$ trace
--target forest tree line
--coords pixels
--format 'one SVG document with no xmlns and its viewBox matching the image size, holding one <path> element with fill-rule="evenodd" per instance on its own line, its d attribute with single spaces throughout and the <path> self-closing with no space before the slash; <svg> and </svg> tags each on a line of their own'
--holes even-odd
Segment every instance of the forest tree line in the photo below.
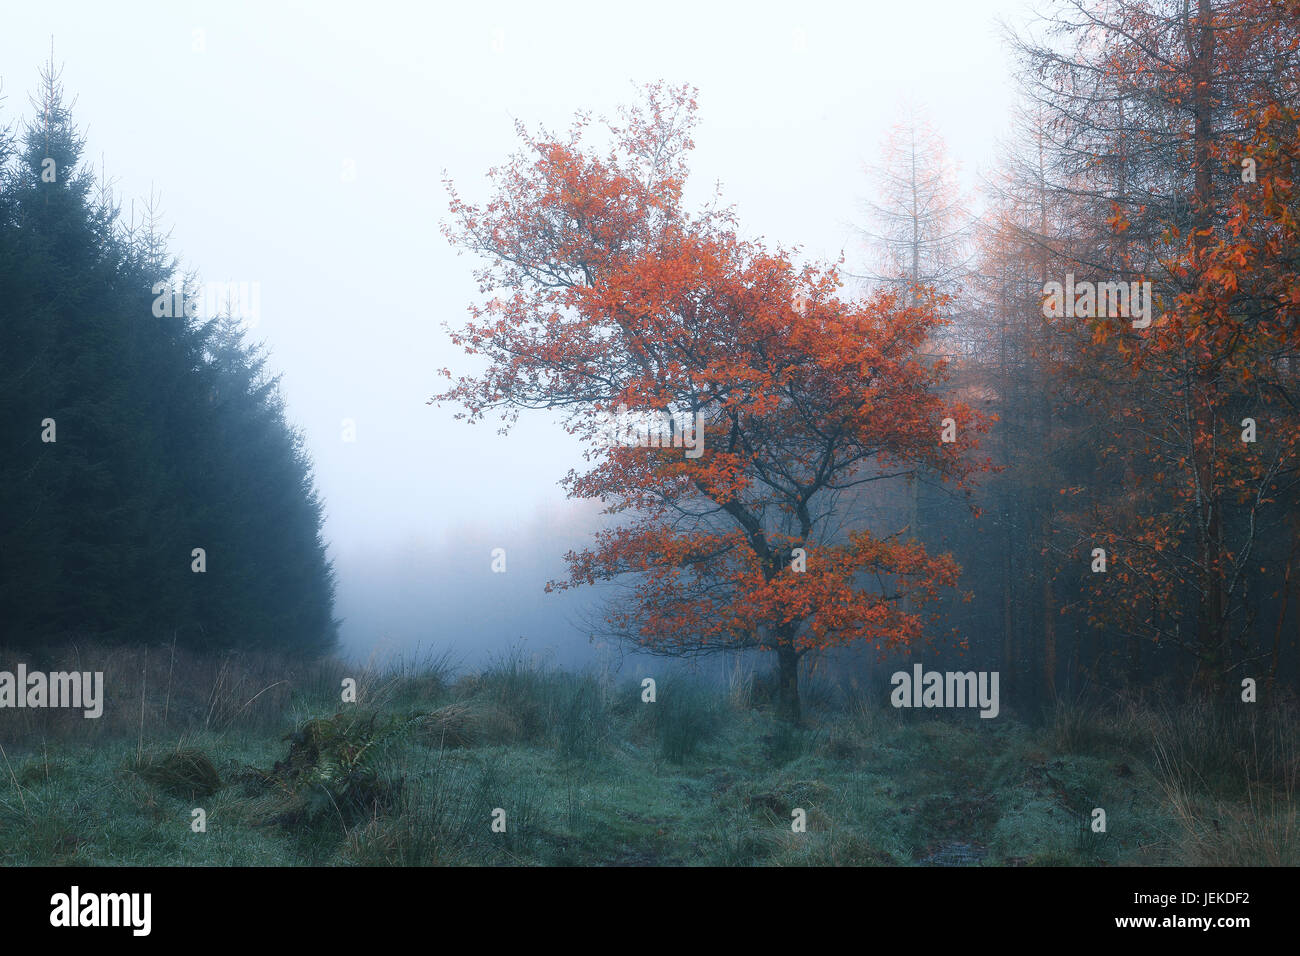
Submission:
<svg viewBox="0 0 1300 956">
<path fill-rule="evenodd" d="M 333 575 L 321 534 L 322 508 L 302 438 L 286 421 L 283 401 L 259 348 L 246 342 L 241 317 L 183 305 L 201 302 L 201 285 L 169 255 L 152 199 L 142 215 L 124 215 L 109 183 L 83 162 L 83 147 L 52 62 L 45 68 L 26 123 L 0 122 L 0 489 L 0 646 L 31 650 L 71 641 L 160 643 L 198 649 L 250 648 L 318 652 L 334 646 Z"/>
<path fill-rule="evenodd" d="M 1021 109 L 999 166 L 983 179 L 981 214 L 972 217 L 935 130 L 922 119 L 902 123 L 888 141 L 862 228 L 872 252 L 864 277 L 873 284 L 930 285 L 949 295 L 950 324 L 928 350 L 952 362 L 951 389 L 999 421 L 982 447 L 1002 469 L 981 483 L 981 519 L 971 523 L 948 494 L 921 478 L 891 498 L 895 520 L 917 530 L 930 548 L 954 552 L 970 602 L 948 601 L 945 616 L 983 664 L 1000 667 L 1008 698 L 1027 706 L 1089 691 L 1154 686 L 1239 700 L 1243 679 L 1293 693 L 1300 679 L 1300 355 L 1300 192 L 1300 5 L 1291 0 L 1151 0 L 1097 4 L 1058 1 L 1035 27 L 1007 38 L 1018 59 Z M 1080 299 L 1068 312 L 1048 300 L 1066 283 L 1095 291 L 1108 282 L 1151 291 L 1151 316 Z"/>
</svg>

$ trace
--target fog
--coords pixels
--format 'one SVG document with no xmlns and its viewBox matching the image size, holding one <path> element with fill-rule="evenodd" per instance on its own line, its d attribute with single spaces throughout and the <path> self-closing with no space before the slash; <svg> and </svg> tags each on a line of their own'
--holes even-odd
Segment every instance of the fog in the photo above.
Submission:
<svg viewBox="0 0 1300 956">
<path fill-rule="evenodd" d="M 690 82 L 699 88 L 700 117 L 689 197 L 704 197 L 718 180 L 748 233 L 801 247 L 810 257 L 856 257 L 852 225 L 868 186 L 861 164 L 875 160 L 883 134 L 912 105 L 923 107 L 944 136 L 968 187 L 995 157 L 997 138 L 1010 115 L 1008 64 L 995 19 L 1021 20 L 1022 4 L 1005 0 L 790 5 L 663 3 L 614 11 L 606 4 L 539 4 L 139 3 L 128 20 L 101 4 L 10 5 L 0 37 L 0 66 L 7 119 L 28 114 L 27 97 L 52 46 L 91 157 L 114 180 L 126 214 L 154 192 L 177 255 L 206 280 L 259 282 L 262 309 L 252 335 L 265 341 L 294 423 L 304 431 L 327 509 L 326 531 L 337 572 L 344 652 L 353 657 L 447 649 L 468 665 L 518 644 L 571 665 L 591 659 L 582 617 L 592 594 L 543 594 L 543 583 L 564 573 L 563 552 L 582 545 L 599 520 L 597 506 L 567 500 L 557 481 L 581 461 L 578 446 L 548 414 L 525 414 L 509 436 L 454 420 L 455 409 L 425 404 L 442 385 L 434 370 L 472 371 L 441 327 L 461 322 L 478 293 L 470 257 L 458 257 L 438 231 L 446 212 L 444 170 L 470 201 L 485 197 L 485 172 L 513 151 L 514 120 L 562 128 L 577 109 L 610 114 L 646 81 Z M 506 573 L 491 571 L 493 548 L 506 551 Z"/>
</svg>

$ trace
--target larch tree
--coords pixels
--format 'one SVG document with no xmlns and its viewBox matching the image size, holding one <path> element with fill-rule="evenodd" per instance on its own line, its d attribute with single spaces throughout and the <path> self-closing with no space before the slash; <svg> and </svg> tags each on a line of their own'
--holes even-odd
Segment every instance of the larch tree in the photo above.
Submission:
<svg viewBox="0 0 1300 956">
<path fill-rule="evenodd" d="M 867 169 L 873 190 L 871 198 L 864 203 L 866 220 L 858 229 L 868 253 L 868 270 L 862 277 L 870 282 L 906 292 L 916 286 L 928 286 L 948 295 L 957 291 L 970 266 L 972 217 L 958 183 L 956 168 L 949 158 L 943 139 L 927 119 L 915 112 L 892 128 L 883 143 L 879 163 Z"/>
<path fill-rule="evenodd" d="M 922 607 L 958 580 L 959 569 L 949 556 L 932 556 L 917 542 L 855 526 L 842 504 L 860 486 L 923 467 L 967 490 L 983 466 L 970 456 L 989 422 L 962 403 L 945 403 L 937 393 L 946 363 L 923 361 L 918 349 L 942 323 L 936 295 L 880 290 L 863 299 L 845 299 L 835 266 L 793 264 L 793 252 L 740 238 L 733 211 L 713 201 L 695 214 L 681 206 L 696 106 L 691 89 L 650 86 L 644 102 L 608 125 L 612 140 L 603 153 L 583 143 L 591 120 L 581 113 L 566 137 L 517 129 L 523 145 L 506 166 L 493 169 L 494 197 L 483 207 L 464 202 L 451 184 L 449 239 L 488 261 L 477 273 L 487 304 L 471 307 L 472 318 L 452 340 L 486 361 L 485 372 L 455 379 L 430 402 L 454 401 L 471 422 L 498 411 L 506 431 L 522 409 L 554 409 L 587 445 L 588 469 L 564 479 L 570 497 L 598 499 L 626 521 L 598 533 L 593 547 L 568 554 L 569 576 L 548 586 L 562 589 L 628 576 L 627 597 L 606 608 L 610 629 L 651 653 L 684 656 L 753 649 L 777 656 L 781 714 L 796 723 L 800 718 L 798 677 L 801 658 L 822 648 L 865 641 L 883 648 L 907 645 L 923 631 Z M 648 429 L 644 440 L 610 433 L 611 416 L 621 407 L 664 423 L 681 447 Z"/>
<path fill-rule="evenodd" d="M 972 218 L 957 180 L 957 172 L 940 134 L 921 113 L 913 109 L 906 119 L 895 124 L 885 138 L 878 163 L 866 168 L 873 192 L 864 205 L 866 222 L 857 228 L 868 255 L 868 272 L 857 277 L 866 281 L 869 287 L 890 289 L 914 305 L 926 288 L 952 297 L 969 271 Z M 921 535 L 920 486 L 916 472 L 905 475 L 908 531 L 913 536 Z M 927 341 L 921 353 L 955 355 L 962 349 L 954 342 Z M 958 326 L 946 323 L 930 337 L 951 336 Z"/>
</svg>

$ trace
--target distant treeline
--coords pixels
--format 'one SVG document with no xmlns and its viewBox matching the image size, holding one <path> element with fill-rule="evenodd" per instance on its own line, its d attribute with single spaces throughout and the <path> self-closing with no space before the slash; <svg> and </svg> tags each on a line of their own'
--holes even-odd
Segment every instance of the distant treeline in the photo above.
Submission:
<svg viewBox="0 0 1300 956">
<path fill-rule="evenodd" d="M 30 121 L 20 125 L 0 115 L 0 531 L 0 646 L 35 648 L 71 638 L 172 643 L 197 648 L 257 647 L 322 652 L 336 641 L 332 573 L 321 534 L 322 510 L 301 436 L 286 421 L 282 399 L 257 347 L 246 343 L 239 319 L 155 308 L 160 292 L 193 292 L 194 278 L 179 276 L 151 202 L 142 222 L 126 220 L 107 185 L 81 164 L 83 144 L 64 101 L 54 66 L 46 68 Z"/>
</svg>

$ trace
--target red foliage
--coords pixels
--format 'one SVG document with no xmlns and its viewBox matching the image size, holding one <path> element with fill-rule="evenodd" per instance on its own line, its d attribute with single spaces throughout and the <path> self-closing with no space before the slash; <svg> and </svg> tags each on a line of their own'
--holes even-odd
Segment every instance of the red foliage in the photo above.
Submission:
<svg viewBox="0 0 1300 956">
<path fill-rule="evenodd" d="M 582 146 L 589 122 L 581 115 L 566 138 L 519 131 L 525 148 L 492 174 L 496 195 L 482 208 L 461 200 L 451 185 L 452 243 L 486 257 L 480 288 L 497 295 L 452 337 L 471 354 L 487 358 L 486 372 L 458 379 L 436 399 L 460 403 L 471 421 L 497 409 L 508 427 L 521 408 L 565 409 L 569 429 L 589 443 L 589 470 L 565 479 L 570 496 L 597 499 L 635 516 L 630 524 L 599 534 L 595 548 L 568 555 L 570 577 L 549 587 L 565 588 L 632 573 L 632 601 L 610 612 L 613 626 L 651 649 L 671 654 L 755 646 L 795 653 L 862 639 L 900 645 L 917 637 L 923 620 L 914 610 L 958 579 L 952 559 L 927 555 L 921 544 L 859 530 L 835 535 L 841 497 L 867 482 L 924 468 L 967 489 L 974 473 L 989 466 L 966 457 L 990 422 L 962 403 L 947 404 L 936 394 L 946 363 L 926 363 L 917 350 L 941 323 L 942 300 L 922 292 L 913 304 L 889 293 L 846 302 L 835 266 L 792 264 L 795 252 L 740 238 L 732 212 L 713 203 L 694 215 L 680 207 L 695 108 L 691 90 L 649 87 L 646 106 L 625 112 L 606 154 Z M 603 418 L 619 406 L 695 417 L 703 423 L 704 452 L 601 444 Z M 943 419 L 956 423 L 957 442 L 940 441 Z M 806 552 L 806 572 L 792 569 L 795 548 Z"/>
</svg>

